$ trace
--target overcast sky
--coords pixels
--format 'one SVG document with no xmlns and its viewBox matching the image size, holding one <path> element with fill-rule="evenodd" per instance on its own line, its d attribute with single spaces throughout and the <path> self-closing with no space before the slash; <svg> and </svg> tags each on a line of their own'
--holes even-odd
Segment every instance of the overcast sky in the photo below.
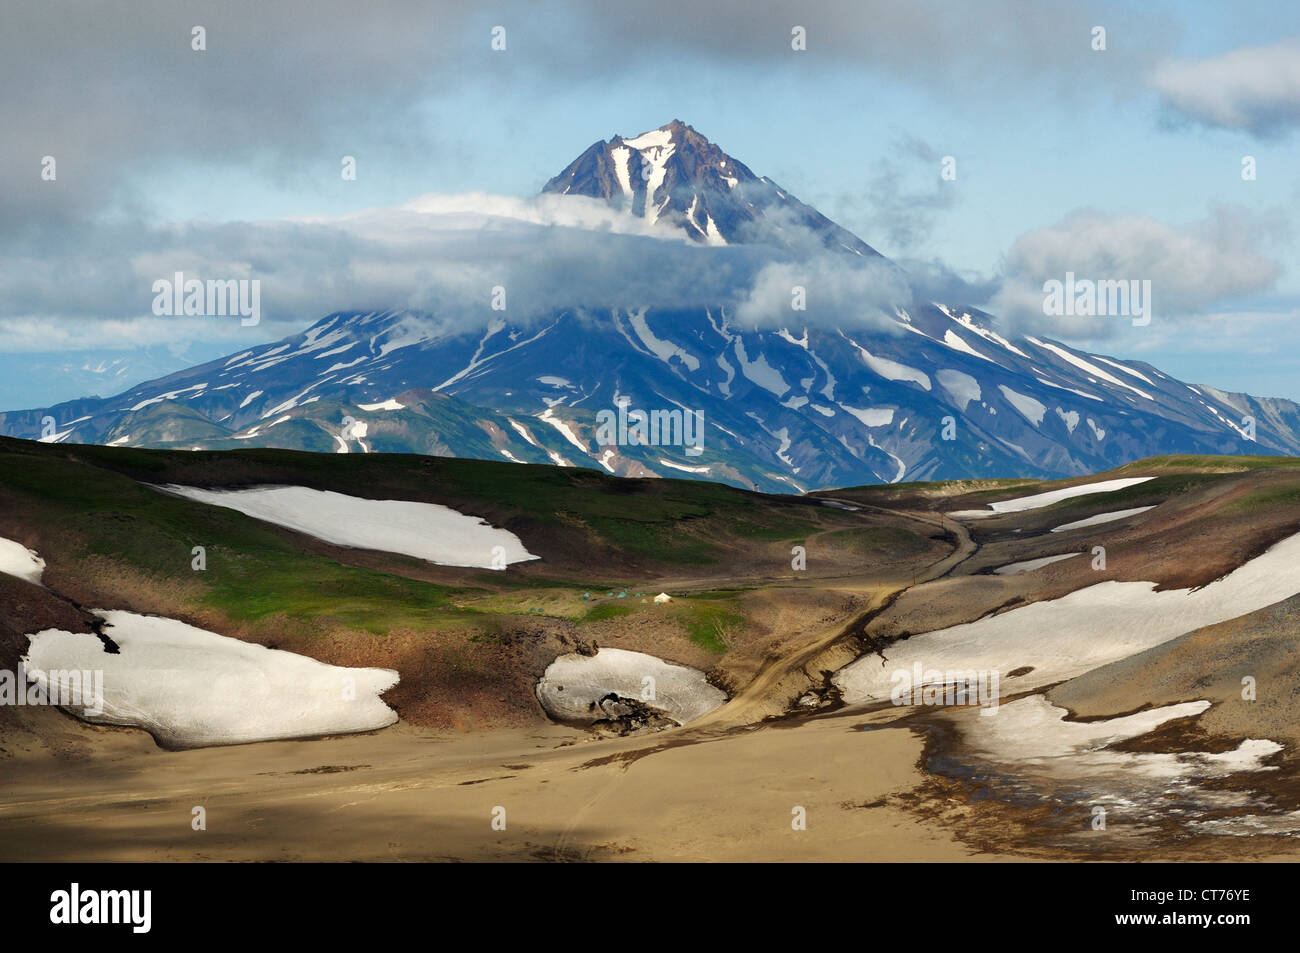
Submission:
<svg viewBox="0 0 1300 953">
<path fill-rule="evenodd" d="M 412 209 L 498 211 L 521 222 L 502 237 L 519 253 L 497 269 L 513 277 L 544 263 L 536 244 L 570 264 L 589 255 L 582 231 L 594 226 L 625 231 L 605 252 L 680 258 L 678 250 L 596 218 L 566 223 L 561 242 L 530 196 L 592 142 L 682 119 L 752 168 L 832 217 L 941 293 L 963 296 L 1015 325 L 1113 354 L 1148 360 L 1176 376 L 1233 390 L 1300 399 L 1296 210 L 1300 205 L 1300 4 L 1268 1 L 1237 10 L 1218 3 L 961 2 L 685 0 L 574 2 L 189 2 L 71 3 L 7 0 L 0 28 L 0 408 L 29 407 L 91 392 L 113 393 L 141 379 L 292 332 L 330 310 L 393 302 L 455 308 L 456 281 L 492 277 L 481 234 L 411 224 Z M 1070 325 L 1031 306 L 1045 273 L 1152 278 L 1155 317 L 1149 327 Z M 150 282 L 180 268 L 263 277 L 263 324 L 154 318 Z M 762 264 L 733 254 L 728 273 L 754 278 Z M 463 269 L 420 269 L 417 262 L 453 256 Z M 340 177 L 342 156 L 357 157 L 356 181 Z M 807 50 L 791 50 L 792 27 L 806 28 Z M 493 27 L 505 26 L 506 50 L 491 49 Z M 938 176 L 945 156 L 956 160 L 956 179 Z M 43 157 L 55 157 L 56 179 L 42 179 Z M 193 27 L 204 27 L 206 50 L 192 49 Z M 711 291 L 684 278 L 679 296 Z M 536 282 L 536 301 L 565 291 Z M 1256 178 L 1242 179 L 1244 157 L 1253 157 Z M 1105 50 L 1093 49 L 1096 26 L 1105 27 Z M 388 224 L 410 238 L 397 251 Z"/>
</svg>

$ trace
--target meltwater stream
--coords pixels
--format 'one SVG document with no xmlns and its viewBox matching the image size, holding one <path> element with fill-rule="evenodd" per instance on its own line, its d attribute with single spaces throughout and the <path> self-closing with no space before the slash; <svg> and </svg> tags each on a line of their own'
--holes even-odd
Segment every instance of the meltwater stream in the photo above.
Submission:
<svg viewBox="0 0 1300 953">
<path fill-rule="evenodd" d="M 1283 746 L 1267 739 L 1245 739 L 1229 751 L 1146 752 L 1122 750 L 1115 746 L 1176 720 L 1197 716 L 1211 706 L 1207 701 L 1189 702 L 1110 719 L 1081 722 L 1067 720 L 1068 712 L 1051 704 L 1043 695 L 1029 695 L 1001 705 L 995 715 L 982 715 L 979 708 L 947 709 L 921 715 L 920 724 L 934 732 L 923 763 L 930 774 L 961 783 L 973 791 L 972 800 L 997 801 L 1029 812 L 1042 839 L 1062 838 L 1075 847 L 1087 847 L 1101 816 L 1105 830 L 1121 838 L 1097 838 L 1090 843 L 1100 849 L 1169 834 L 1243 836 L 1258 834 L 1300 835 L 1300 812 L 1282 812 L 1250 784 L 1216 785 L 1212 782 L 1232 778 L 1237 782 L 1279 770 L 1271 761 Z"/>
</svg>

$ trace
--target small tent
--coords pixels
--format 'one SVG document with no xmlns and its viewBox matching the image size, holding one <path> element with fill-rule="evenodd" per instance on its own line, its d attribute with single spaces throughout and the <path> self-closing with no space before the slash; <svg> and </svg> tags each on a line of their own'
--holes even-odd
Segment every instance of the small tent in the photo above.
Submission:
<svg viewBox="0 0 1300 953">
<path fill-rule="evenodd" d="M 672 597 L 666 593 L 662 592 L 654 597 L 654 602 L 657 604 L 667 603 L 672 601 Z"/>
</svg>

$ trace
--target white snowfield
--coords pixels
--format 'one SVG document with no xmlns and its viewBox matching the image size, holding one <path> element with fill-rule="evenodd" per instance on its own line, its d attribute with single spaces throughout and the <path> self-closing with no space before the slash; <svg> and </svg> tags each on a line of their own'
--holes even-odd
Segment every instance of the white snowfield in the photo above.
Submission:
<svg viewBox="0 0 1300 953">
<path fill-rule="evenodd" d="M 1082 554 L 1076 552 L 1053 555 L 1004 565 L 994 569 L 994 574 L 1009 575 L 1032 571 L 1053 563 L 1075 557 Z"/>
<path fill-rule="evenodd" d="M 957 403 L 960 408 L 964 413 L 971 401 L 977 401 L 981 399 L 981 389 L 979 383 L 974 377 L 953 369 L 941 369 L 936 372 L 935 377 L 943 388 Z"/>
<path fill-rule="evenodd" d="M 1116 521 L 1139 515 L 1155 508 L 1154 506 L 1145 506 L 1099 514 L 1055 527 L 1050 532 L 1057 533 Z"/>
<path fill-rule="evenodd" d="M 1120 479 L 1084 484 L 996 502 L 989 504 L 990 510 L 980 510 L 958 511 L 946 514 L 951 517 L 984 517 L 996 514 L 1019 512 L 1045 507 L 1067 499 L 1104 492 L 1112 492 L 1148 481 L 1154 477 Z"/>
<path fill-rule="evenodd" d="M 120 647 L 120 654 L 108 654 L 96 636 L 49 629 L 30 635 L 30 649 L 23 663 L 30 674 L 48 683 L 49 673 L 68 671 L 103 671 L 103 712 L 95 716 L 72 707 L 71 713 L 90 722 L 145 728 L 164 747 L 187 748 L 375 730 L 393 724 L 398 716 L 378 696 L 398 683 L 398 672 L 383 669 L 336 667 L 299 655 L 229 638 L 166 618 L 140 615 L 117 610 L 95 612 L 107 621 L 106 634 Z"/>
<path fill-rule="evenodd" d="M 215 490 L 167 484 L 154 489 L 204 503 L 234 509 L 250 517 L 288 528 L 337 545 L 409 555 L 438 565 L 504 569 L 507 564 L 536 559 L 512 532 L 492 527 L 481 519 L 438 504 L 397 500 L 370 500 L 333 492 L 294 486 L 264 486 L 235 490 Z"/>
<path fill-rule="evenodd" d="M 1115 743 L 1146 734 L 1173 719 L 1201 715 L 1211 704 L 1203 700 L 1162 707 L 1125 716 L 1090 722 L 1066 721 L 1067 710 L 1052 705 L 1043 695 L 1034 695 L 1001 705 L 995 717 L 962 717 L 962 742 L 975 754 L 1000 761 L 1011 761 L 1055 777 L 1072 778 L 1134 774 L 1165 781 L 1205 777 L 1219 777 L 1241 771 L 1275 770 L 1262 763 L 1283 746 L 1266 739 L 1245 739 L 1237 748 L 1223 752 L 1141 753 L 1109 750 Z"/>
<path fill-rule="evenodd" d="M 704 673 L 697 669 L 668 662 L 644 653 L 612 648 L 600 648 L 593 657 L 572 653 L 560 656 L 547 668 L 536 688 L 537 697 L 549 715 L 559 721 L 590 722 L 607 717 L 598 702 L 610 693 L 638 701 L 661 712 L 680 724 L 685 724 L 717 709 L 726 701 L 726 695 L 707 681 Z M 653 697 L 648 695 L 652 683 Z"/>
<path fill-rule="evenodd" d="M 1023 416 L 1035 426 L 1040 426 L 1046 411 L 1046 406 L 1035 398 L 1019 393 L 1004 385 L 998 385 L 998 389 L 1002 392 L 1005 399 Z"/>
<path fill-rule="evenodd" d="M 890 699 L 893 673 L 919 663 L 927 670 L 1001 672 L 1003 693 L 1026 691 L 1073 677 L 1106 664 L 1136 654 L 1205 626 L 1236 618 L 1300 593 L 1300 534 L 1286 538 L 1226 576 L 1199 589 L 1155 591 L 1155 583 L 1107 581 L 1072 592 L 1059 599 L 1035 603 L 971 622 L 914 636 L 884 649 L 885 664 L 878 655 L 867 655 L 838 671 L 832 678 L 848 704 L 859 704 Z M 1030 665 L 1030 673 L 1011 679 L 1006 673 Z"/>
<path fill-rule="evenodd" d="M 35 552 L 10 539 L 0 537 L 0 572 L 18 577 L 39 585 L 46 563 Z"/>
</svg>

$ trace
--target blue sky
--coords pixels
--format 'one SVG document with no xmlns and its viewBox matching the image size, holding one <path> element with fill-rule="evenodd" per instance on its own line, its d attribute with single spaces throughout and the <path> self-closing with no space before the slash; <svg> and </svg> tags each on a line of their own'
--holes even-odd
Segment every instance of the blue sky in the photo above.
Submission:
<svg viewBox="0 0 1300 953">
<path fill-rule="evenodd" d="M 511 4 L 354 11 L 349 4 L 305 6 L 270 23 L 255 5 L 231 4 L 220 21 L 210 7 L 168 4 L 52 40 L 48 7 L 31 3 L 0 49 L 14 71 L 23 57 L 100 71 L 117 99 L 54 83 L 28 109 L 8 96 L 0 116 L 15 133 L 0 154 L 10 176 L 50 149 L 61 154 L 61 206 L 48 207 L 50 190 L 16 198 L 0 240 L 0 408 L 34 406 L 142 379 L 278 336 L 304 323 L 302 314 L 275 315 L 256 330 L 200 325 L 159 336 L 155 326 L 133 321 L 132 303 L 65 301 L 67 282 L 15 281 L 24 261 L 61 244 L 60 231 L 88 245 L 79 262 L 93 256 L 92 228 L 149 229 L 168 222 L 230 222 L 341 215 L 398 204 L 426 192 L 530 195 L 595 140 L 638 133 L 678 117 L 895 259 L 938 262 L 977 285 L 1002 280 L 1034 258 L 1044 235 L 1083 209 L 1115 220 L 1120 242 L 1138 221 L 1155 220 L 1171 238 L 1191 234 L 1208 256 L 1203 269 L 1237 275 L 1233 280 L 1175 290 L 1176 309 L 1141 329 L 1118 326 L 1101 341 L 1076 334 L 1074 344 L 1150 362 L 1185 380 L 1300 400 L 1295 364 L 1300 286 L 1291 220 L 1300 201 L 1300 169 L 1294 160 L 1300 105 L 1271 90 L 1277 46 L 1300 38 L 1300 5 L 1253 3 L 1246 14 L 1218 4 L 922 3 L 903 13 L 888 4 L 819 2 L 763 7 L 726 0 L 713 4 Z M 1275 54 L 1224 62 L 1245 114 L 1224 119 L 1214 60 L 1256 46 Z M 208 51 L 185 50 L 187 25 L 207 20 Z M 4 78 L 9 90 L 44 81 L 42 65 Z M 79 115 L 105 126 L 99 142 L 69 132 Z M 177 45 L 153 71 L 137 62 L 155 45 Z M 789 24 L 807 24 L 808 50 L 789 50 Z M 340 180 L 339 156 L 357 156 L 358 180 Z M 506 25 L 507 51 L 489 50 L 489 30 Z M 1107 28 L 1107 50 L 1091 50 L 1089 26 Z M 956 158 L 956 181 L 938 179 L 942 156 Z M 1255 156 L 1258 178 L 1242 181 L 1244 155 Z"/>
</svg>

